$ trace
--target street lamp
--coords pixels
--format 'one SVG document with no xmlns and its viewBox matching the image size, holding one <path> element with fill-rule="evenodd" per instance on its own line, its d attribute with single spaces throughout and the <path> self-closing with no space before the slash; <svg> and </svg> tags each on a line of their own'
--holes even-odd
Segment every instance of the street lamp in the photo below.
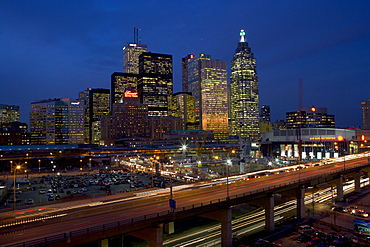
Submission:
<svg viewBox="0 0 370 247">
<path fill-rule="evenodd" d="M 25 161 L 26 167 L 25 165 L 25 169 L 27 169 L 29 157 L 29 155 L 30 154 L 26 153 L 27 160 Z"/>
<path fill-rule="evenodd" d="M 345 165 L 346 165 L 345 162 L 345 154 L 344 157 L 344 172 L 346 168 Z"/>
<path fill-rule="evenodd" d="M 227 159 L 226 166 L 227 169 L 226 174 L 226 181 L 227 181 L 226 185 L 227 193 L 227 198 L 225 199 L 229 200 L 230 199 L 229 194 L 229 183 L 228 179 L 229 175 L 229 165 L 231 165 L 231 160 L 229 159 Z"/>
<path fill-rule="evenodd" d="M 183 157 L 186 158 L 186 155 L 187 145 L 183 144 L 185 145 L 182 145 L 182 147 Z"/>
<path fill-rule="evenodd" d="M 39 175 L 40 173 L 41 165 L 40 167 L 41 160 L 40 159 L 38 160 L 39 166 Z"/>
<path fill-rule="evenodd" d="M 151 177 L 151 185 L 153 189 L 154 187 L 154 159 L 152 162 L 152 169 L 151 174 L 152 172 Z"/>
<path fill-rule="evenodd" d="M 16 170 L 22 168 L 20 167 L 22 166 L 18 165 L 14 167 L 13 170 L 14 175 L 13 188 L 13 211 L 15 211 L 16 203 Z M 12 164 L 12 161 L 11 162 Z"/>
</svg>

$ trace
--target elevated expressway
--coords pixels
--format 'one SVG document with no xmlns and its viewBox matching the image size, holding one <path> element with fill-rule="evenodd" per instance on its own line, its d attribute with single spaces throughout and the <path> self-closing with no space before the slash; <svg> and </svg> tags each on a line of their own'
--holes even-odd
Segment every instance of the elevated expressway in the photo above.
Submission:
<svg viewBox="0 0 370 247">
<path fill-rule="evenodd" d="M 103 241 L 111 237 L 128 234 L 147 240 L 151 246 L 163 246 L 163 231 L 169 231 L 172 222 L 181 219 L 196 216 L 201 216 L 221 221 L 221 246 L 231 246 L 231 207 L 242 203 L 259 204 L 264 206 L 265 214 L 266 230 L 274 231 L 274 194 L 285 194 L 297 199 L 297 218 L 305 218 L 304 202 L 305 188 L 324 183 L 336 184 L 337 200 L 344 200 L 343 187 L 344 175 L 355 177 L 355 190 L 360 190 L 359 179 L 362 170 L 369 171 L 368 157 L 364 157 L 339 162 L 311 167 L 307 169 L 291 169 L 278 174 L 268 174 L 255 178 L 248 179 L 246 175 L 230 177 L 226 180 L 217 180 L 182 186 L 173 187 L 172 191 L 173 199 L 177 201 L 175 210 L 169 208 L 170 189 L 154 190 L 133 194 L 123 194 L 101 199 L 54 204 L 40 207 L 36 206 L 23 211 L 9 212 L 0 214 L 0 246 L 76 246 L 97 241 Z"/>
</svg>

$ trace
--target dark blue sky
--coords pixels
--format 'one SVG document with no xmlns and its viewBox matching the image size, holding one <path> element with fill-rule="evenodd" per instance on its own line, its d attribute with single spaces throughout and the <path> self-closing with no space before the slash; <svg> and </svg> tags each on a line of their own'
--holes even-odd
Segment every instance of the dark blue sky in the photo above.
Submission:
<svg viewBox="0 0 370 247">
<path fill-rule="evenodd" d="M 110 88 L 110 75 L 114 72 L 122 71 L 122 47 L 129 42 L 133 42 L 133 26 L 141 28 L 140 37 L 152 52 L 172 54 L 174 67 L 174 92 L 181 91 L 181 58 L 189 54 L 205 53 L 211 55 L 213 59 L 227 61 L 229 69 L 231 60 L 239 39 L 239 30 L 245 28 L 248 42 L 257 60 L 260 94 L 260 104 L 266 104 L 271 106 L 272 121 L 285 118 L 285 112 L 297 110 L 298 104 L 298 79 L 303 78 L 303 106 L 311 105 L 328 108 L 328 113 L 336 116 L 337 127 L 359 127 L 361 123 L 361 101 L 370 99 L 370 0 L 342 1 L 311 0 L 289 1 L 279 0 L 231 1 L 211 0 L 163 1 L 159 0 L 145 1 L 74 1 L 0 0 L 0 103 L 17 105 L 21 106 L 21 121 L 29 123 L 29 104 L 35 100 L 51 98 L 78 98 L 78 92 L 90 87 L 95 88 Z"/>
</svg>

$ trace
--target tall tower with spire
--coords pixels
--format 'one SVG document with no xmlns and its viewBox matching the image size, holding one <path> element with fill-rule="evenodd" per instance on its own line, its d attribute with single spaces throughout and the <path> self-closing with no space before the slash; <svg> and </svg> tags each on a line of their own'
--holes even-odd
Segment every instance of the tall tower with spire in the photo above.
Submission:
<svg viewBox="0 0 370 247">
<path fill-rule="evenodd" d="M 140 29 L 134 27 L 134 41 L 135 42 L 126 44 L 123 48 L 123 71 L 124 73 L 137 74 L 139 73 L 139 57 L 143 52 L 147 52 L 147 46 L 143 44 L 141 44 L 138 33 Z"/>
<path fill-rule="evenodd" d="M 259 102 L 258 79 L 256 68 L 256 61 L 250 47 L 249 47 L 245 37 L 245 30 L 240 30 L 240 40 L 234 54 L 232 61 L 230 81 L 230 109 L 231 115 L 230 117 L 231 121 L 229 129 L 231 135 L 240 135 L 241 138 L 255 141 L 259 139 Z"/>
</svg>

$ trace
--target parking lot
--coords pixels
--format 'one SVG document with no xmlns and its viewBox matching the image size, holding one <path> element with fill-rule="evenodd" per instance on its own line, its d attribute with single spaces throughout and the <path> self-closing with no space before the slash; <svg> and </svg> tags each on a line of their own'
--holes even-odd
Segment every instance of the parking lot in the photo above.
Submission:
<svg viewBox="0 0 370 247">
<path fill-rule="evenodd" d="M 16 207 L 20 207 L 32 204 L 50 204 L 59 201 L 74 200 L 80 198 L 92 198 L 99 197 L 111 194 L 123 193 L 135 190 L 140 190 L 150 186 L 153 184 L 158 187 L 164 187 L 168 181 L 162 178 L 153 177 L 149 174 L 143 173 L 129 173 L 121 171 L 107 171 L 105 172 L 93 172 L 77 175 L 61 174 L 63 175 L 45 175 L 24 179 L 25 183 L 16 183 Z M 12 190 L 8 197 L 5 197 L 2 202 L 0 208 L 8 208 L 13 207 L 13 192 Z"/>
</svg>

